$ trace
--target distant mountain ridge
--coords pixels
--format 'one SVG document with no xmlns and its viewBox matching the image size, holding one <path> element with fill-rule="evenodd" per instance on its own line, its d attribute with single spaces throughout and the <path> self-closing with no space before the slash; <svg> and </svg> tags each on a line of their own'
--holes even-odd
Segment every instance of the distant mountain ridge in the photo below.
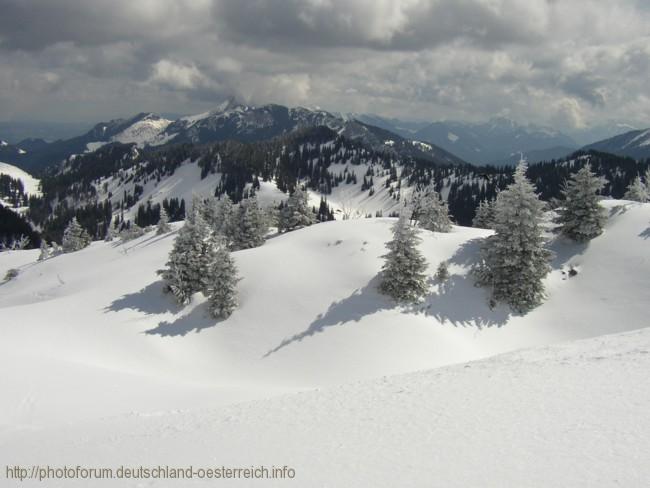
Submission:
<svg viewBox="0 0 650 488">
<path fill-rule="evenodd" d="M 585 150 L 593 149 L 618 155 L 631 157 L 635 159 L 645 159 L 650 158 L 650 129 L 645 129 L 641 130 L 635 130 L 593 143 L 585 146 Z"/>
<path fill-rule="evenodd" d="M 25 140 L 25 145 L 31 147 L 29 152 L 10 145 L 0 148 L 0 153 L 5 156 L 4 160 L 29 171 L 37 171 L 57 165 L 73 155 L 91 152 L 109 144 L 134 144 L 139 147 L 186 143 L 203 144 L 232 140 L 243 142 L 253 142 L 275 138 L 304 128 L 324 126 L 349 139 L 361 140 L 373 149 L 391 152 L 397 155 L 418 157 L 439 163 L 464 164 L 462 159 L 433 144 L 414 143 L 396 134 L 350 118 L 323 110 L 300 107 L 291 108 L 274 104 L 251 106 L 237 103 L 233 100 L 228 100 L 213 111 L 191 116 L 185 116 L 173 121 L 153 113 L 142 113 L 127 119 L 117 119 L 96 124 L 89 132 L 73 138 L 50 143 L 40 140 Z"/>
<path fill-rule="evenodd" d="M 360 115 L 359 120 L 366 121 L 411 138 L 436 145 L 466 161 L 475 164 L 493 164 L 502 165 L 511 161 L 513 156 L 522 153 L 535 159 L 540 156 L 543 158 L 533 162 L 541 161 L 546 156 L 538 153 L 555 148 L 554 157 L 563 157 L 580 146 L 573 138 L 552 128 L 533 125 L 522 125 L 504 117 L 495 117 L 484 123 L 473 123 L 450 121 L 442 121 L 430 123 L 409 123 L 394 119 L 389 119 L 374 115 Z"/>
</svg>

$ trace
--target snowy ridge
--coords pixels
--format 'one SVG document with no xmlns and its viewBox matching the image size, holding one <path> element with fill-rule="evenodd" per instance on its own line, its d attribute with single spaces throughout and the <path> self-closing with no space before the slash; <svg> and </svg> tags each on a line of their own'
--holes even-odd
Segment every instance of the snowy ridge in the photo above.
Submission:
<svg viewBox="0 0 650 488">
<path fill-rule="evenodd" d="M 25 171 L 13 165 L 1 162 L 0 163 L 0 174 L 4 174 L 9 176 L 12 178 L 22 180 L 25 190 L 25 192 L 31 195 L 39 195 L 41 194 L 39 189 L 40 181 Z"/>
</svg>

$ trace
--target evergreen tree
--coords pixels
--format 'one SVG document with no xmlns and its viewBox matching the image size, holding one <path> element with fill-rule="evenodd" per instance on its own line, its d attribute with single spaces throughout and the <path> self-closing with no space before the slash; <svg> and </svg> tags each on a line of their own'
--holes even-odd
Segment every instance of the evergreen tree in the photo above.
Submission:
<svg viewBox="0 0 650 488">
<path fill-rule="evenodd" d="M 208 277 L 206 272 L 212 259 L 210 238 L 211 233 L 200 212 L 200 209 L 196 205 L 191 213 L 191 218 L 186 219 L 176 238 L 165 269 L 157 271 L 165 282 L 164 291 L 171 293 L 181 305 L 189 302 L 193 294 L 206 288 Z"/>
<path fill-rule="evenodd" d="M 308 204 L 308 194 L 297 185 L 295 189 L 290 196 L 286 203 L 280 211 L 279 222 L 279 230 L 284 232 L 311 225 L 314 221 L 314 215 Z"/>
<path fill-rule="evenodd" d="M 624 199 L 643 203 L 648 201 L 650 197 L 649 193 L 648 188 L 641 180 L 641 178 L 637 176 L 633 181 L 627 188 L 627 190 L 624 196 Z M 647 182 L 647 176 L 646 179 Z"/>
<path fill-rule="evenodd" d="M 598 194 L 604 186 L 604 179 L 595 175 L 591 170 L 590 165 L 586 164 L 566 182 L 562 192 L 565 200 L 563 206 L 558 209 L 558 222 L 560 226 L 559 231 L 568 238 L 578 242 L 586 242 L 601 234 L 606 220 L 605 211 L 599 202 Z"/>
<path fill-rule="evenodd" d="M 109 242 L 113 241 L 114 237 L 114 233 L 113 229 L 110 224 L 109 224 L 106 229 L 106 231 L 104 239 L 105 242 Z"/>
<path fill-rule="evenodd" d="M 477 207 L 475 216 L 472 222 L 472 226 L 476 228 L 488 229 L 492 229 L 494 225 L 494 216 L 496 199 L 493 199 L 488 201 L 484 200 L 480 202 L 478 207 Z"/>
<path fill-rule="evenodd" d="M 520 163 L 515 171 L 514 182 L 498 195 L 495 210 L 494 228 L 495 234 L 486 238 L 481 250 L 481 262 L 475 271 L 479 285 L 492 287 L 492 304 L 501 301 L 507 303 L 515 310 L 521 312 L 527 311 L 540 303 L 544 297 L 543 280 L 550 270 L 549 261 L 552 254 L 544 247 L 543 230 L 541 224 L 545 205 L 539 199 L 525 174 L 527 169 L 525 163 Z"/>
<path fill-rule="evenodd" d="M 77 251 L 86 247 L 90 244 L 91 240 L 90 236 L 88 234 L 78 222 L 74 216 L 64 231 L 62 244 L 63 252 L 68 253 Z"/>
<path fill-rule="evenodd" d="M 264 243 L 266 234 L 268 229 L 265 212 L 259 207 L 256 196 L 252 196 L 241 201 L 238 206 L 233 217 L 233 225 L 234 229 L 233 241 L 231 245 L 231 249 L 247 249 L 260 246 Z"/>
<path fill-rule="evenodd" d="M 413 302 L 426 293 L 427 289 L 425 270 L 427 266 L 426 261 L 417 247 L 420 241 L 417 228 L 411 225 L 407 217 L 404 213 L 393 226 L 393 239 L 385 245 L 390 251 L 383 257 L 385 261 L 382 271 L 382 280 L 379 287 L 381 292 L 390 296 L 397 301 Z"/>
<path fill-rule="evenodd" d="M 220 318 L 224 319 L 230 316 L 237 306 L 237 293 L 236 288 L 237 284 L 240 280 L 235 263 L 229 252 L 227 243 L 223 236 L 216 235 L 211 236 L 212 259 L 209 268 L 208 274 L 209 278 L 205 289 L 205 293 L 208 299 L 208 308 L 211 315 L 215 318 Z"/>
<path fill-rule="evenodd" d="M 235 227 L 234 222 L 235 205 L 227 194 L 223 194 L 219 199 L 214 198 L 208 201 L 206 208 L 207 222 L 213 231 L 225 237 L 227 242 L 231 244 L 234 238 Z"/>
<path fill-rule="evenodd" d="M 446 261 L 442 261 L 439 265 L 436 272 L 436 277 L 439 282 L 443 282 L 447 280 L 449 278 L 450 274 L 449 275 L 448 265 Z"/>
<path fill-rule="evenodd" d="M 50 251 L 45 239 L 41 239 L 40 249 L 40 253 L 37 261 L 41 261 L 47 259 L 50 255 Z"/>
<path fill-rule="evenodd" d="M 418 221 L 419 225 L 424 229 L 437 232 L 448 232 L 452 229 L 452 224 L 450 219 L 446 202 L 443 201 L 439 193 L 435 190 L 433 185 L 430 185 L 415 196 L 414 203 L 413 218 Z"/>
<path fill-rule="evenodd" d="M 171 227 L 169 224 L 169 218 L 166 210 L 161 205 L 160 212 L 160 217 L 157 225 L 157 229 L 156 234 L 161 235 L 171 231 Z"/>
</svg>

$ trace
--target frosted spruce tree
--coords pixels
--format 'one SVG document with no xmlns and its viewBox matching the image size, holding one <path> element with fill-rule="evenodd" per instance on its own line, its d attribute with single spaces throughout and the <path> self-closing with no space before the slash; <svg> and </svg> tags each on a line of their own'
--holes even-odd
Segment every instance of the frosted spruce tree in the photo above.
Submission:
<svg viewBox="0 0 650 488">
<path fill-rule="evenodd" d="M 45 239 L 41 239 L 40 250 L 40 255 L 39 253 L 38 261 L 42 261 L 49 258 L 50 256 L 50 250 Z"/>
<path fill-rule="evenodd" d="M 73 218 L 64 231 L 62 243 L 63 252 L 68 253 L 77 251 L 86 247 L 90 244 L 91 240 L 90 236 L 88 234 L 78 222 L 75 216 Z"/>
<path fill-rule="evenodd" d="M 385 262 L 382 269 L 381 282 L 378 290 L 400 302 L 414 302 L 427 292 L 426 275 L 427 263 L 417 247 L 420 241 L 417 228 L 411 225 L 407 216 L 404 212 L 393 226 L 393 239 L 385 245 L 390 251 L 384 256 Z"/>
<path fill-rule="evenodd" d="M 157 226 L 156 234 L 161 235 L 167 233 L 171 231 L 171 227 L 169 224 L 169 217 L 165 209 L 161 204 L 160 211 L 160 215 L 159 220 Z"/>
<path fill-rule="evenodd" d="M 208 300 L 208 310 L 213 317 L 224 319 L 230 316 L 237 306 L 237 284 L 240 280 L 235 263 L 230 254 L 227 243 L 224 237 L 214 233 L 210 240 L 210 245 L 212 249 L 211 256 L 211 261 L 208 271 L 208 281 L 204 292 Z"/>
<path fill-rule="evenodd" d="M 647 185 L 642 182 L 640 177 L 637 176 L 633 181 L 628 187 L 623 199 L 630 200 L 643 203 L 648 201 L 650 197 L 649 191 Z M 646 183 L 647 181 L 647 175 L 646 177 Z"/>
<path fill-rule="evenodd" d="M 268 230 L 268 226 L 265 212 L 261 209 L 255 196 L 241 200 L 234 213 L 233 220 L 234 227 L 233 236 L 232 249 L 247 249 L 261 246 L 265 241 L 265 237 Z"/>
<path fill-rule="evenodd" d="M 233 240 L 235 231 L 234 220 L 235 206 L 228 195 L 224 194 L 219 199 L 215 198 L 210 198 L 206 204 L 205 214 L 207 222 L 211 229 L 218 234 L 224 236 L 230 246 Z"/>
<path fill-rule="evenodd" d="M 544 298 L 543 280 L 550 270 L 551 252 L 545 249 L 541 223 L 545 205 L 539 199 L 525 175 L 528 166 L 521 162 L 515 172 L 513 184 L 499 194 L 496 202 L 494 224 L 495 234 L 486 238 L 481 250 L 481 261 L 475 270 L 478 285 L 492 287 L 492 296 L 491 303 L 504 302 L 510 305 L 515 311 L 524 312 L 538 305 Z"/>
<path fill-rule="evenodd" d="M 605 182 L 603 178 L 599 177 L 592 172 L 589 164 L 586 164 L 565 183 L 562 192 L 564 199 L 564 204 L 558 211 L 559 216 L 557 221 L 560 225 L 559 230 L 561 234 L 577 242 L 586 242 L 601 234 L 606 220 L 605 209 L 600 205 L 598 194 L 604 186 Z"/>
<path fill-rule="evenodd" d="M 285 232 L 311 225 L 316 221 L 313 213 L 308 204 L 308 194 L 297 185 L 295 189 L 290 196 L 283 208 L 281 209 L 279 217 L 278 227 L 281 232 Z"/>
<path fill-rule="evenodd" d="M 440 194 L 436 192 L 433 186 L 430 185 L 416 195 L 414 201 L 413 218 L 418 221 L 420 227 L 427 230 L 438 232 L 449 232 L 452 227 L 452 223 L 450 219 L 446 202 L 442 200 Z"/>
<path fill-rule="evenodd" d="M 494 225 L 494 218 L 496 199 L 494 199 L 487 201 L 485 200 L 480 202 L 478 207 L 477 207 L 475 216 L 472 222 L 472 226 L 476 228 L 488 229 L 492 229 Z"/>
<path fill-rule="evenodd" d="M 164 281 L 164 291 L 172 294 L 181 305 L 189 302 L 193 294 L 206 289 L 208 277 L 207 271 L 213 257 L 211 253 L 212 245 L 210 241 L 211 233 L 202 216 L 199 208 L 194 207 L 191 214 L 179 231 L 173 245 L 166 268 L 158 271 Z"/>
<path fill-rule="evenodd" d="M 106 228 L 104 239 L 105 242 L 112 242 L 114 238 L 114 233 L 113 228 L 109 223 Z"/>
</svg>

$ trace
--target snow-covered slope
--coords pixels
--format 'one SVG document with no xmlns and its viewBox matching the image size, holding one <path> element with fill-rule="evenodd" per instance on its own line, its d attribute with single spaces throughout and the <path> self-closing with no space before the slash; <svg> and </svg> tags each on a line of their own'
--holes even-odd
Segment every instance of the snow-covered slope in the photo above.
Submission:
<svg viewBox="0 0 650 488">
<path fill-rule="evenodd" d="M 331 222 L 275 237 L 259 248 L 234 253 L 243 279 L 239 286 L 241 307 L 225 322 L 209 318 L 200 295 L 187 307 L 177 307 L 162 291 L 155 270 L 163 266 L 175 235 L 148 235 L 126 244 L 97 242 L 82 251 L 36 262 L 38 250 L 0 253 L 0 277 L 10 268 L 20 268 L 20 276 L 0 287 L 0 392 L 0 454 L 6 463 L 141 464 L 269 464 L 294 466 L 304 486 L 430 486 L 431 479 L 440 479 L 444 486 L 468 486 L 494 479 L 490 486 L 527 486 L 578 485 L 613 476 L 627 487 L 647 472 L 635 454 L 648 448 L 646 413 L 650 403 L 646 385 L 648 333 L 601 339 L 557 349 L 545 349 L 399 378 L 373 379 L 475 360 L 518 349 L 648 327 L 647 305 L 650 301 L 650 205 L 607 200 L 610 217 L 604 234 L 585 246 L 558 240 L 552 244 L 557 256 L 547 281 L 548 301 L 525 316 L 513 315 L 507 308 L 488 309 L 485 291 L 475 287 L 468 273 L 481 239 L 490 231 L 458 227 L 448 234 L 423 232 L 422 249 L 433 272 L 442 260 L 449 260 L 451 276 L 444 286 L 432 281 L 429 296 L 418 306 L 399 307 L 375 290 L 392 220 L 366 219 Z M 282 393 L 295 394 L 281 399 L 261 400 Z M 316 388 L 333 388 L 324 392 L 294 393 Z M 579 272 L 572 278 L 565 273 L 570 266 Z M 49 481 L 48 486 L 68 486 L 62 481 Z M 260 403 L 232 405 L 253 398 Z M 342 383 L 373 380 L 339 388 Z"/>
<path fill-rule="evenodd" d="M 0 174 L 4 174 L 9 176 L 12 178 L 21 180 L 25 188 L 25 192 L 31 195 L 40 195 L 39 185 L 41 181 L 35 178 L 27 172 L 13 165 L 1 162 L 0 163 Z"/>
<path fill-rule="evenodd" d="M 650 468 L 645 455 L 650 449 L 650 389 L 646 387 L 650 358 L 650 328 L 638 331 L 512 353 L 462 365 L 354 383 L 348 385 L 219 408 L 130 414 L 72 425 L 6 436 L 0 450 L 7 463 L 29 467 L 36 464 L 109 467 L 116 476 L 120 465 L 151 468 L 162 465 L 202 468 L 277 466 L 294 469 L 294 479 L 192 480 L 192 486 L 268 486 L 387 487 L 540 487 L 644 486 L 650 477 Z M 134 479 L 121 481 L 120 486 L 175 486 L 188 481 Z M 46 479 L 48 487 L 77 486 L 69 481 Z M 112 481 L 83 481 L 83 487 L 104 486 Z"/>
<path fill-rule="evenodd" d="M 133 123 L 127 126 L 106 140 L 95 141 L 87 143 L 87 151 L 94 151 L 106 144 L 113 142 L 125 144 L 134 143 L 139 147 L 144 147 L 148 145 L 154 146 L 163 144 L 172 139 L 174 135 L 171 136 L 163 134 L 164 130 L 173 122 L 155 114 L 142 114 L 141 116 L 134 119 Z"/>
<path fill-rule="evenodd" d="M 124 245 L 96 242 L 87 250 L 24 266 L 18 278 L 0 287 L 1 334 L 0 367 L 8 371 L 12 364 L 24 364 L 21 375 L 0 378 L 5 425 L 39 425 L 76 418 L 122 413 L 124 408 L 155 409 L 237 399 L 280 390 L 311 387 L 462 362 L 523 347 L 628 330 L 647 326 L 647 304 L 650 300 L 648 244 L 650 205 L 607 202 L 612 214 L 606 233 L 585 247 L 556 241 L 557 257 L 547 283 L 549 297 L 546 303 L 526 316 L 512 315 L 506 308 L 488 309 L 485 291 L 474 287 L 468 272 L 481 238 L 489 231 L 457 227 L 449 234 L 424 233 L 423 249 L 433 272 L 441 260 L 450 259 L 451 279 L 442 287 L 434 283 L 425 304 L 409 308 L 397 307 L 375 290 L 391 219 L 365 219 L 326 223 L 271 239 L 261 248 L 234 253 L 243 277 L 240 288 L 242 306 L 229 320 L 219 323 L 208 318 L 200 298 L 186 308 L 177 308 L 162 292 L 155 270 L 163 266 L 174 237 L 149 235 Z M 0 275 L 15 265 L 15 253 L 0 254 Z M 572 264 L 580 273 L 569 280 L 564 273 Z M 122 391 L 117 396 L 105 387 L 106 381 Z M 35 262 L 38 251 L 26 251 L 18 255 L 30 255 Z M 51 373 L 66 381 L 51 383 Z M 81 399 L 74 392 L 81 388 L 86 394 Z"/>
</svg>

